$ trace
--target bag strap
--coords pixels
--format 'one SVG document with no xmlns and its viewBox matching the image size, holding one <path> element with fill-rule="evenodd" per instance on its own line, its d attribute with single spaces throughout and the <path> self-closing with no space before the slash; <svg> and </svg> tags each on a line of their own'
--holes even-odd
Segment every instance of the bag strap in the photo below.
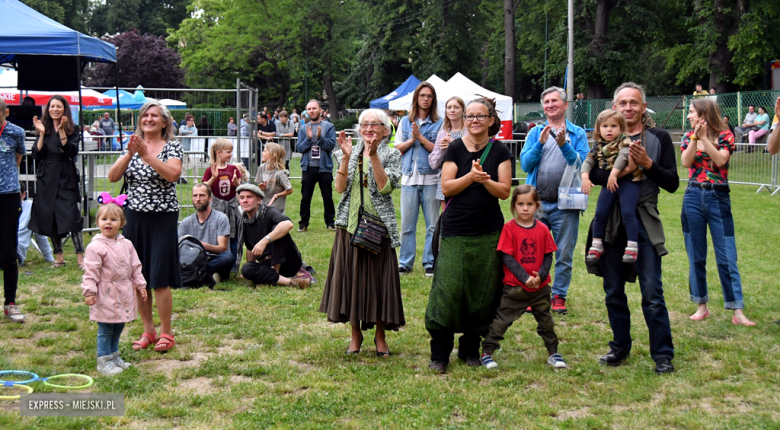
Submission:
<svg viewBox="0 0 780 430">
<path fill-rule="evenodd" d="M 360 183 L 359 181 L 360 195 L 360 210 L 363 211 L 364 199 L 363 182 L 364 178 L 363 163 L 363 153 L 358 154 L 358 159 L 359 177 Z"/>
<path fill-rule="evenodd" d="M 491 149 L 494 142 L 494 138 L 490 138 L 488 143 L 485 148 L 484 152 L 480 158 L 480 165 L 481 167 L 484 163 Z M 452 201 L 455 197 L 454 195 L 453 197 L 449 199 L 445 205 L 444 209 L 442 211 L 442 215 Z M 441 219 L 441 214 L 440 217 Z"/>
</svg>

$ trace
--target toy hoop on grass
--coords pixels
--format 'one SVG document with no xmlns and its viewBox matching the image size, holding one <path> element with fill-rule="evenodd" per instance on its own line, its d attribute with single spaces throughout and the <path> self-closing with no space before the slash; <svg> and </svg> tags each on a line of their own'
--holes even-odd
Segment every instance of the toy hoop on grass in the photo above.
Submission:
<svg viewBox="0 0 780 430">
<path fill-rule="evenodd" d="M 12 381 L 0 380 L 0 384 L 8 386 L 15 385 L 13 384 L 19 385 L 23 385 L 31 383 L 37 381 L 41 379 L 38 375 L 32 372 L 19 370 L 5 370 L 0 372 L 0 377 L 7 375 L 18 374 L 23 375 L 32 376 L 32 378 L 28 380 L 24 381 Z"/>
<path fill-rule="evenodd" d="M 46 386 L 63 389 L 80 389 L 87 388 L 93 385 L 94 381 L 90 376 L 78 374 L 62 374 L 40 379 Z M 67 377 L 76 377 L 85 379 L 87 382 L 86 384 L 78 386 L 69 386 L 59 385 L 53 384 L 47 381 L 61 378 L 65 378 Z"/>
<path fill-rule="evenodd" d="M 13 386 L 24 388 L 28 392 L 24 394 L 30 394 L 34 392 L 33 388 L 27 385 L 17 384 L 12 384 L 8 385 L 4 384 L 4 386 L 13 387 L 15 387 Z M 20 399 L 21 395 L 20 393 L 20 395 L 12 396 L 0 396 L 0 400 L 16 400 Z"/>
</svg>

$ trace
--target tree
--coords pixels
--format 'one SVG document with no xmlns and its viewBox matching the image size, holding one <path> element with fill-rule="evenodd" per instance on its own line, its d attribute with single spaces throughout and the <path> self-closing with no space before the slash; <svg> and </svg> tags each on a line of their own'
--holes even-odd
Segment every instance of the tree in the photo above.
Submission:
<svg viewBox="0 0 780 430">
<path fill-rule="evenodd" d="M 117 46 L 117 64 L 99 63 L 87 69 L 85 75 L 87 79 L 86 86 L 112 86 L 116 85 L 115 74 L 115 67 L 119 67 L 119 80 L 118 85 L 124 87 L 135 87 L 139 85 L 149 88 L 184 88 L 184 71 L 180 68 L 181 58 L 176 51 L 168 47 L 164 38 L 150 34 L 140 34 L 134 30 L 114 36 L 105 37 L 104 40 Z"/>
<path fill-rule="evenodd" d="M 515 92 L 516 76 L 516 44 L 517 42 L 515 34 L 515 15 L 521 0 L 504 0 L 504 21 L 505 43 L 505 60 L 504 83 L 504 94 L 514 98 L 516 96 Z"/>
<path fill-rule="evenodd" d="M 188 7 L 193 0 L 105 0 L 105 2 L 96 1 L 93 5 L 92 14 L 89 24 L 89 30 L 92 34 L 101 35 L 121 33 L 136 29 L 141 33 L 147 33 L 157 35 L 168 35 L 168 29 L 178 29 L 180 23 L 189 16 Z M 87 1 L 85 0 L 69 0 L 73 1 Z M 47 1 L 45 0 L 30 0 L 34 1 Z"/>
<path fill-rule="evenodd" d="M 83 32 L 87 31 L 86 23 L 89 16 L 89 0 L 21 0 L 23 3 L 50 18 L 72 29 Z"/>
</svg>

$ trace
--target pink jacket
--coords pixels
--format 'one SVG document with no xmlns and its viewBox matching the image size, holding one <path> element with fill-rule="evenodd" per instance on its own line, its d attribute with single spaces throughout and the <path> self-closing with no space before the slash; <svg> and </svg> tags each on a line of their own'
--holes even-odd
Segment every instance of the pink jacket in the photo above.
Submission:
<svg viewBox="0 0 780 430">
<path fill-rule="evenodd" d="M 135 319 L 137 312 L 137 301 L 134 289 L 140 290 L 146 288 L 147 284 L 142 274 L 142 266 L 133 244 L 119 233 L 115 239 L 107 238 L 101 234 L 97 234 L 85 250 L 85 272 L 83 276 L 82 288 L 84 297 L 97 296 L 97 302 L 90 307 L 90 320 L 106 323 L 125 323 Z"/>
</svg>

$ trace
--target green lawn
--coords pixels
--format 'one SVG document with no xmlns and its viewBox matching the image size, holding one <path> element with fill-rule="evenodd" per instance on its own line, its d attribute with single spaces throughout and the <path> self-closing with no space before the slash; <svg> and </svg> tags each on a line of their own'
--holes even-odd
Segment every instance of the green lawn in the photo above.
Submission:
<svg viewBox="0 0 780 430">
<path fill-rule="evenodd" d="M 687 263 L 679 219 L 683 188 L 673 195 L 661 194 L 660 211 L 665 223 L 669 253 L 664 259 L 664 283 L 676 349 L 676 373 L 659 377 L 653 374 L 637 284 L 626 288 L 634 315 L 632 331 L 636 343 L 627 366 L 605 369 L 596 363 L 611 338 L 600 280 L 586 274 L 583 257 L 585 234 L 595 203 L 582 219 L 568 304 L 570 315 L 556 318 L 561 351 L 571 368 L 556 372 L 545 364 L 546 353 L 532 317 L 526 315 L 509 330 L 503 349 L 495 355 L 501 368 L 489 371 L 454 363 L 445 376 L 428 372 L 429 342 L 423 319 L 431 280 L 424 277 L 419 265 L 423 241 L 422 220 L 418 232 L 418 263 L 413 274 L 401 279 L 407 326 L 388 336 L 392 358 L 376 359 L 370 333 L 366 337 L 363 354 L 345 357 L 350 331 L 345 325 L 329 324 L 318 309 L 333 236 L 323 228 L 321 199 L 316 195 L 309 233 L 292 233 L 307 261 L 318 270 L 321 282 L 306 291 L 264 286 L 253 289 L 244 282 L 229 281 L 217 288 L 174 291 L 174 327 L 178 344 L 168 355 L 132 351 L 129 343 L 143 332 L 139 319 L 127 326 L 121 346 L 122 356 L 135 365 L 117 377 L 100 376 L 95 370 L 96 324 L 88 320 L 88 310 L 80 294 L 80 276 L 71 247 L 66 249 L 67 269 L 52 270 L 34 250 L 20 274 L 19 302 L 29 321 L 24 325 L 0 322 L 0 369 L 24 369 L 46 376 L 63 373 L 86 373 L 97 380 L 87 391 L 125 393 L 126 415 L 120 418 L 20 418 L 16 402 L 0 400 L 0 428 L 28 429 L 135 428 L 141 429 L 302 428 L 662 428 L 698 429 L 721 428 L 778 428 L 780 349 L 777 345 L 780 327 L 771 323 L 780 317 L 773 247 L 780 242 L 778 199 L 751 186 L 735 186 L 732 196 L 747 314 L 759 326 L 752 328 L 731 325 L 731 312 L 724 311 L 711 249 L 709 261 L 712 318 L 696 323 L 687 318 L 697 307 L 688 300 Z M 300 183 L 294 180 L 295 193 L 288 198 L 288 214 L 297 222 Z M 34 383 L 36 392 L 56 391 Z"/>
</svg>

